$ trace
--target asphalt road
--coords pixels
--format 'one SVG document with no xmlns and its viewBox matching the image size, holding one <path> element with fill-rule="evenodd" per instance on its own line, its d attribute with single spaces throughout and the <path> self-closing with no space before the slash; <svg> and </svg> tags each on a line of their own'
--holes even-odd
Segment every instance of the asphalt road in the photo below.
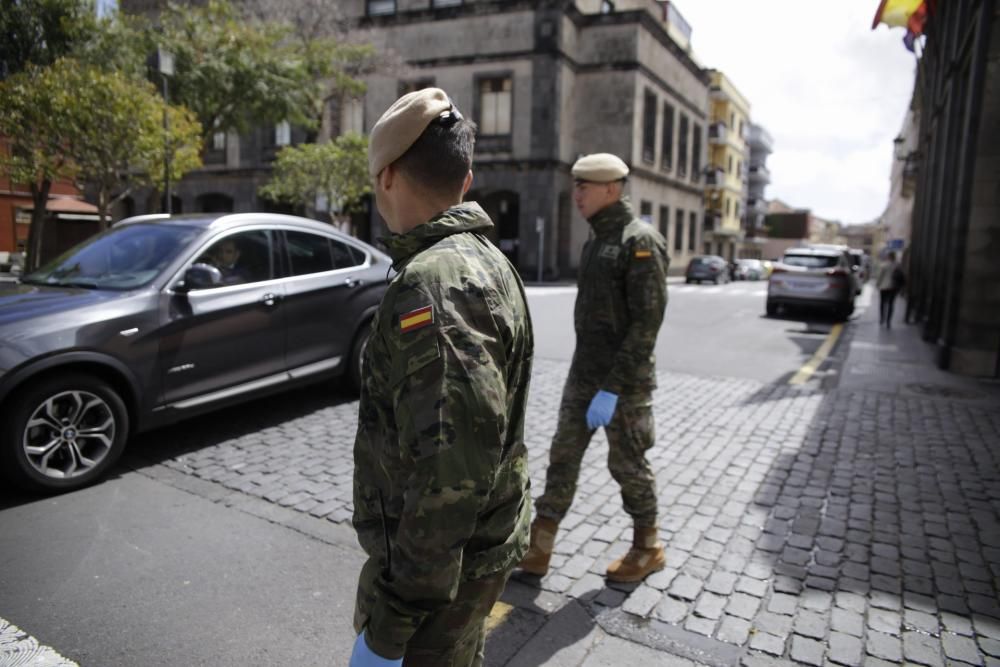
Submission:
<svg viewBox="0 0 1000 667">
<path fill-rule="evenodd" d="M 672 278 L 668 291 L 669 302 L 656 347 L 657 369 L 706 376 L 750 379 L 768 383 L 786 381 L 816 353 L 836 322 L 822 313 L 804 311 L 771 318 L 765 316 L 766 281 L 736 282 L 724 285 L 687 285 Z M 528 295 L 536 336 L 536 357 L 544 359 L 570 360 L 574 351 L 573 312 L 576 288 L 571 286 L 547 287 L 528 287 Z M 858 301 L 859 311 L 869 300 L 867 291 Z"/>
</svg>

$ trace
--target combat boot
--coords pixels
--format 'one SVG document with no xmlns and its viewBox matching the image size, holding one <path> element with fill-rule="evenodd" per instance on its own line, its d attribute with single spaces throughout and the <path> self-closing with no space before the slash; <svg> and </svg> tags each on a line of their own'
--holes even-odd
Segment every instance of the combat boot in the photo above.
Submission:
<svg viewBox="0 0 1000 667">
<path fill-rule="evenodd" d="M 607 569 L 607 579 L 616 582 L 639 582 L 651 573 L 664 569 L 666 562 L 663 544 L 657 540 L 657 527 L 636 527 L 634 529 L 633 545 L 630 550 L 621 558 L 613 562 Z"/>
<path fill-rule="evenodd" d="M 536 517 L 531 526 L 530 546 L 527 553 L 519 565 L 520 569 L 526 573 L 541 577 L 547 573 L 554 546 L 554 540 L 559 524 L 554 520 L 543 517 Z"/>
</svg>

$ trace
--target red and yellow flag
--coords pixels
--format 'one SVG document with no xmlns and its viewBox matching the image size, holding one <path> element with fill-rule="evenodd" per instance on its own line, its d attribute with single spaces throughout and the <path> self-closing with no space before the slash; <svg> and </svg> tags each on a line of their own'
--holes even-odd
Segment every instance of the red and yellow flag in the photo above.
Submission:
<svg viewBox="0 0 1000 667">
<path fill-rule="evenodd" d="M 400 332 L 404 333 L 418 329 L 433 323 L 434 319 L 433 314 L 433 306 L 429 305 L 409 312 L 400 316 Z"/>
<path fill-rule="evenodd" d="M 875 29 L 879 23 L 884 23 L 891 27 L 908 27 L 910 19 L 924 3 L 926 0 L 881 0 L 880 4 L 874 18 L 871 29 Z"/>
</svg>

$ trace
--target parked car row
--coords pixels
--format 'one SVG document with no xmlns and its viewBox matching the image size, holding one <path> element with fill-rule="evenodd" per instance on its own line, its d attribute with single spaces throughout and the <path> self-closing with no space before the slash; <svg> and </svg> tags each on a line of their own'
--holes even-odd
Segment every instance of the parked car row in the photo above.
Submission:
<svg viewBox="0 0 1000 667">
<path fill-rule="evenodd" d="M 357 386 L 361 376 L 361 357 L 369 335 L 369 324 L 387 285 L 392 260 L 378 250 L 327 225 L 297 217 L 271 214 L 208 214 L 129 218 L 79 245 L 17 282 L 0 285 L 0 474 L 24 486 L 57 491 L 81 487 L 103 476 L 119 457 L 129 437 L 141 431 L 250 398 L 334 376 L 346 376 Z"/>
</svg>

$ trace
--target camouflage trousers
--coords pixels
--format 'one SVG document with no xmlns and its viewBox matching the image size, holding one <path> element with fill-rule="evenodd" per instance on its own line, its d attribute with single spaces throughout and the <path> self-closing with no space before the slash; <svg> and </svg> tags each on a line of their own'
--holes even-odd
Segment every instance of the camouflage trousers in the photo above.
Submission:
<svg viewBox="0 0 1000 667">
<path fill-rule="evenodd" d="M 651 390 L 619 396 L 612 420 L 605 429 L 609 444 L 608 467 L 612 476 L 620 486 L 624 509 L 632 518 L 635 525 L 649 527 L 657 525 L 657 504 L 655 478 L 645 454 L 655 441 Z M 570 508 L 576 490 L 582 459 L 594 433 L 586 424 L 586 412 L 593 397 L 599 387 L 594 383 L 582 381 L 571 371 L 563 391 L 556 433 L 552 442 L 544 492 L 536 504 L 537 514 L 560 522 Z"/>
<path fill-rule="evenodd" d="M 454 600 L 449 604 L 425 617 L 407 643 L 402 667 L 480 667 L 484 666 L 485 623 L 494 605 L 504 590 L 510 572 L 504 572 L 492 576 L 460 583 Z M 371 580 L 375 574 L 365 571 L 378 568 L 377 561 L 369 558 L 362 570 L 355 616 L 355 625 L 360 618 L 367 617 L 367 611 L 362 609 L 371 605 L 370 596 L 363 593 L 366 577 Z"/>
</svg>

